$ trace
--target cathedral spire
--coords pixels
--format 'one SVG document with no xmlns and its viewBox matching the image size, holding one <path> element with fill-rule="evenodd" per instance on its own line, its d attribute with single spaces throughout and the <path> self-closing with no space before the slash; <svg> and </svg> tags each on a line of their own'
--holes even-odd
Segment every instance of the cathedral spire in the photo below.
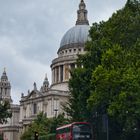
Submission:
<svg viewBox="0 0 140 140">
<path fill-rule="evenodd" d="M 84 0 L 81 0 L 80 4 L 79 5 L 79 10 L 77 12 L 77 18 L 76 25 L 89 25 L 89 20 L 88 22 L 87 15 L 88 11 L 86 10 L 86 6 Z"/>
<path fill-rule="evenodd" d="M 44 86 L 45 84 L 48 88 L 49 84 L 48 78 L 46 73 L 45 78 L 43 84 Z"/>
<path fill-rule="evenodd" d="M 1 77 L 1 81 L 8 81 L 8 78 L 6 73 L 6 69 L 5 67 L 3 73 Z"/>
<path fill-rule="evenodd" d="M 34 81 L 33 87 L 34 85 L 34 90 L 37 90 L 37 86 L 35 82 Z"/>
<path fill-rule="evenodd" d="M 43 84 L 42 88 L 41 86 L 41 90 L 44 94 L 44 92 L 48 91 L 49 87 L 49 83 L 48 78 L 46 73 L 45 78 Z"/>
<path fill-rule="evenodd" d="M 8 82 L 8 77 L 6 73 L 6 69 L 4 67 L 4 70 L 0 80 L 0 98 L 2 98 L 2 100 L 6 100 L 10 102 L 11 103 L 12 102 L 11 95 L 11 86 L 9 80 Z"/>
</svg>

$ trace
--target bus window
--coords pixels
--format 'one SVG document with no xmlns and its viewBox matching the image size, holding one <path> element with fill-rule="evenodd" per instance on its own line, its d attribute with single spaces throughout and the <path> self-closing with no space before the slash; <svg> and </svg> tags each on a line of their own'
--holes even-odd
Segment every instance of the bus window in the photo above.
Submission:
<svg viewBox="0 0 140 140">
<path fill-rule="evenodd" d="M 86 124 L 74 124 L 73 127 L 73 139 L 76 140 L 80 140 L 78 139 L 83 140 L 91 140 L 92 138 L 92 131 L 90 125 Z"/>
<path fill-rule="evenodd" d="M 74 124 L 73 127 L 73 131 L 77 131 L 86 132 L 90 132 L 91 130 L 91 126 L 87 124 Z"/>
</svg>

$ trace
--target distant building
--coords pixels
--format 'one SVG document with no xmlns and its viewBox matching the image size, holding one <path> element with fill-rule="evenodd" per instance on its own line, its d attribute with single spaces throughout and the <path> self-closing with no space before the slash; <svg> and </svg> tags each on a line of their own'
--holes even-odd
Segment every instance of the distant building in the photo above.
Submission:
<svg viewBox="0 0 140 140">
<path fill-rule="evenodd" d="M 59 48 L 57 53 L 58 57 L 53 60 L 51 65 L 52 77 L 52 82 L 50 86 L 49 83 L 47 76 L 47 74 L 45 78 L 42 86 L 39 90 L 35 82 L 33 85 L 33 89 L 32 91 L 28 91 L 28 93 L 25 97 L 23 93 L 21 96 L 20 105 L 20 111 L 18 114 L 19 108 L 19 106 L 17 106 L 17 112 L 16 116 L 13 117 L 17 118 L 18 122 L 13 122 L 13 125 L 18 126 L 17 133 L 19 130 L 19 135 L 20 135 L 25 131 L 28 126 L 36 117 L 39 112 L 44 112 L 48 118 L 50 118 L 64 112 L 62 108 L 62 104 L 66 103 L 67 100 L 70 95 L 69 92 L 68 86 L 68 82 L 70 78 L 70 70 L 77 67 L 76 64 L 77 54 L 81 54 L 85 53 L 84 49 L 85 43 L 88 39 L 89 23 L 87 17 L 87 13 L 86 6 L 84 2 L 84 0 L 81 0 L 80 4 L 79 5 L 79 9 L 77 12 L 77 18 L 76 25 L 67 31 L 63 37 L 60 44 L 60 48 Z M 2 128 L 4 133 L 8 139 L 8 140 L 17 140 L 15 135 L 15 139 L 13 139 L 9 136 L 11 133 L 15 134 L 12 130 L 12 133 L 9 128 L 7 126 L 7 132 L 0 125 L 0 129 Z M 8 98 L 10 102 L 11 101 L 11 97 L 9 91 L 8 94 L 5 98 Z"/>
<path fill-rule="evenodd" d="M 7 123 L 2 125 L 1 123 L 0 125 L 0 129 L 3 135 L 4 140 L 19 140 L 19 118 L 20 106 L 18 105 L 16 105 L 12 103 L 11 94 L 11 86 L 9 80 L 8 82 L 8 78 L 6 74 L 6 73 L 5 69 L 1 77 L 0 82 L 0 100 L 3 101 L 9 101 L 10 103 L 12 115 L 12 118 L 11 118 L 6 121 L 8 121 Z"/>
</svg>

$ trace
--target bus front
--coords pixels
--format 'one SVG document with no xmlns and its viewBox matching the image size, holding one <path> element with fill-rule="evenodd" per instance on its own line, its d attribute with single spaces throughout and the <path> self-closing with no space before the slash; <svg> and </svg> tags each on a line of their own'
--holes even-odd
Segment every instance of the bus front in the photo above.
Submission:
<svg viewBox="0 0 140 140">
<path fill-rule="evenodd" d="M 74 125 L 73 123 L 72 130 L 72 136 L 73 140 L 92 140 L 92 129 L 90 124 L 88 123 L 75 123 Z"/>
</svg>

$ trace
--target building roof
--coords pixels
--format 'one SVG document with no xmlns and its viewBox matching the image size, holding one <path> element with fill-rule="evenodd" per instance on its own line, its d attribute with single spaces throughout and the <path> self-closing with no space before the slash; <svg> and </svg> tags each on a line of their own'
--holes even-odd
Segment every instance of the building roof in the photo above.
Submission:
<svg viewBox="0 0 140 140">
<path fill-rule="evenodd" d="M 74 45 L 72 44 L 79 44 L 83 43 L 82 44 L 86 43 L 86 41 L 88 41 L 89 30 L 90 28 L 87 16 L 88 11 L 86 9 L 86 3 L 85 5 L 84 0 L 81 0 L 80 5 L 79 3 L 79 8 L 77 12 L 77 18 L 76 25 L 67 31 L 63 37 L 61 41 L 59 50 L 62 50 L 63 48 L 67 48 L 63 46 L 67 46 L 70 47 Z"/>
<path fill-rule="evenodd" d="M 60 46 L 61 47 L 62 47 L 69 44 L 78 43 L 84 43 L 88 40 L 88 36 L 90 27 L 89 25 L 77 25 L 73 27 L 66 32 L 61 41 Z"/>
</svg>

